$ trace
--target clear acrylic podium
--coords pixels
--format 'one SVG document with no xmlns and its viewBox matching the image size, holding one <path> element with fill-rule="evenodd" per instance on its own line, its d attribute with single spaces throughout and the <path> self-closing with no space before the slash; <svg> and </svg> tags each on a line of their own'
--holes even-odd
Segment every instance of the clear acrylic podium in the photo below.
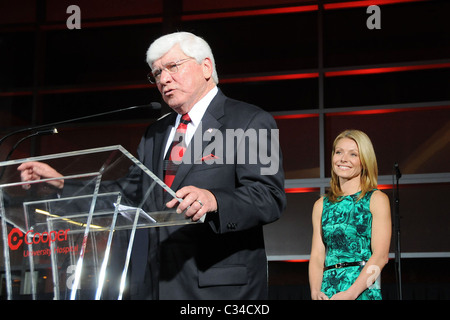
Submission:
<svg viewBox="0 0 450 320">
<path fill-rule="evenodd" d="M 175 197 L 175 193 L 122 146 L 112 146 L 10 161 L 0 163 L 0 211 L 2 242 L 2 257 L 0 261 L 3 299 L 72 299 L 122 299 L 126 282 L 136 229 L 195 223 L 178 213 L 174 209 L 158 211 L 157 202 L 164 203 Z M 48 178 L 22 183 L 18 169 L 19 164 L 31 161 L 45 163 L 59 172 L 63 177 Z M 53 186 L 55 182 L 65 181 L 62 189 Z"/>
</svg>

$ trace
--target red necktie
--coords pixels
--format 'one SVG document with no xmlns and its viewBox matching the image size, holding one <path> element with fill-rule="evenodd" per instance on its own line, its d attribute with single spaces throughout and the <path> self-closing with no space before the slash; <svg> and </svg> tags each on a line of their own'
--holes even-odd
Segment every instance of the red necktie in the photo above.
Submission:
<svg viewBox="0 0 450 320">
<path fill-rule="evenodd" d="M 185 141 L 185 135 L 187 128 L 188 123 L 192 120 L 186 112 L 182 117 L 178 126 L 175 133 L 174 139 L 172 143 L 167 152 L 164 163 L 165 172 L 164 179 L 165 184 L 170 187 L 175 177 L 178 167 L 181 163 L 182 158 L 187 147 Z"/>
</svg>

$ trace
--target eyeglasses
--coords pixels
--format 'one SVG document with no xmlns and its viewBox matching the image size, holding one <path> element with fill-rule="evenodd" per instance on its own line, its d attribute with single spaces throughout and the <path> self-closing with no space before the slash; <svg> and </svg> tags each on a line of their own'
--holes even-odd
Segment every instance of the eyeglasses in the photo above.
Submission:
<svg viewBox="0 0 450 320">
<path fill-rule="evenodd" d="M 185 62 L 195 58 L 189 57 L 191 58 L 187 58 L 179 60 L 175 62 L 170 62 L 164 65 L 162 69 L 157 69 L 147 74 L 147 77 L 150 83 L 155 84 L 160 82 L 161 74 L 163 70 L 167 71 L 171 74 L 177 73 L 179 65 L 180 65 Z"/>
</svg>

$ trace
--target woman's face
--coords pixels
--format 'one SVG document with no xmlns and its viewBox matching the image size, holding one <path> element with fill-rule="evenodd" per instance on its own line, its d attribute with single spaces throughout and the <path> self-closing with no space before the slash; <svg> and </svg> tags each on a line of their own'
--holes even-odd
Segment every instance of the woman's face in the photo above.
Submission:
<svg viewBox="0 0 450 320">
<path fill-rule="evenodd" d="M 339 177 L 341 181 L 347 181 L 353 179 L 357 177 L 359 178 L 361 174 L 362 167 L 359 155 L 359 150 L 357 145 L 355 141 L 351 139 L 347 138 L 341 138 L 337 143 L 335 148 L 333 157 L 332 161 L 333 165 L 333 170 L 338 177 Z"/>
</svg>

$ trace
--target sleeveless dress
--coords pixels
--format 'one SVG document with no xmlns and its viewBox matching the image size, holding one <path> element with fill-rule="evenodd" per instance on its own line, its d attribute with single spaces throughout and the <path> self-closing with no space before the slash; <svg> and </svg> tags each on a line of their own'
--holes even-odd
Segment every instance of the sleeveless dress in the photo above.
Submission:
<svg viewBox="0 0 450 320">
<path fill-rule="evenodd" d="M 330 202 L 326 196 L 323 200 L 322 225 L 323 239 L 326 249 L 325 266 L 334 265 L 340 263 L 349 262 L 368 261 L 372 254 L 371 249 L 372 215 L 370 211 L 370 200 L 375 189 L 366 193 L 363 198 L 357 201 L 360 192 L 352 195 L 340 197 L 336 203 Z M 324 271 L 321 291 L 330 297 L 339 292 L 347 290 L 355 281 L 363 268 L 363 266 L 348 266 L 350 267 L 335 268 Z M 381 293 L 378 277 L 374 284 L 360 294 L 357 300 L 382 300 Z"/>
</svg>

